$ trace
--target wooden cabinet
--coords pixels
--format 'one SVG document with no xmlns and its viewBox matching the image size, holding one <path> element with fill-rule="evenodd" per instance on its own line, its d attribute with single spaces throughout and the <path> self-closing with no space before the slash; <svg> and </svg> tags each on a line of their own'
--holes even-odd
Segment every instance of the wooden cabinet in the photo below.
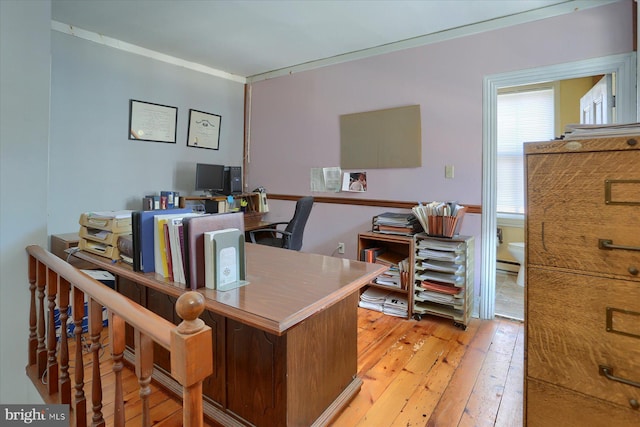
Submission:
<svg viewBox="0 0 640 427">
<path fill-rule="evenodd" d="M 619 137 L 533 143 L 525 143 L 526 204 L 525 365 L 525 424 L 529 426 L 561 425 L 566 426 L 640 426 L 640 138 Z"/>
<path fill-rule="evenodd" d="M 370 232 L 363 232 L 358 235 L 358 253 L 361 261 L 367 261 L 366 257 L 363 252 L 368 249 L 376 249 L 383 253 L 397 254 L 399 259 L 407 259 L 408 272 L 407 273 L 408 280 L 403 281 L 399 286 L 391 286 L 378 283 L 376 278 L 367 285 L 391 291 L 407 299 L 407 319 L 412 315 L 411 309 L 413 306 L 413 284 L 415 260 L 415 242 L 413 236 L 408 236 L 389 234 Z"/>
<path fill-rule="evenodd" d="M 414 303 L 413 309 L 414 317 L 418 319 L 425 314 L 434 315 L 453 319 L 454 325 L 466 329 L 472 315 L 474 285 L 474 238 L 470 236 L 456 236 L 448 238 L 431 237 L 424 233 L 418 233 L 415 237 L 416 241 Z"/>
<path fill-rule="evenodd" d="M 80 239 L 79 235 L 76 231 L 75 233 L 68 233 L 51 235 L 50 247 L 53 254 L 66 261 L 78 269 L 95 269 L 94 265 L 86 262 L 74 257 L 70 257 L 66 251 L 69 249 L 78 247 Z"/>
</svg>

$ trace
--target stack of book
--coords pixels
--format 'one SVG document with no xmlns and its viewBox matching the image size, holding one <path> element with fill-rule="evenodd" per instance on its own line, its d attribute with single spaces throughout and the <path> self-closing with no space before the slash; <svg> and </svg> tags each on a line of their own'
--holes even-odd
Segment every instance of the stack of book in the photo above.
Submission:
<svg viewBox="0 0 640 427">
<path fill-rule="evenodd" d="M 373 217 L 372 224 L 372 231 L 374 232 L 388 234 L 407 235 L 409 236 L 422 231 L 422 227 L 416 216 L 412 213 L 402 213 L 386 212 Z"/>
<path fill-rule="evenodd" d="M 360 307 L 377 311 L 390 315 L 401 317 L 408 317 L 408 304 L 406 296 L 395 292 L 378 288 L 368 287 L 361 295 L 359 305 Z"/>
<path fill-rule="evenodd" d="M 373 262 L 387 266 L 388 268 L 385 272 L 377 277 L 374 281 L 379 284 L 404 289 L 406 289 L 408 284 L 409 260 L 405 255 L 389 251 L 379 254 Z"/>
<path fill-rule="evenodd" d="M 161 214 L 153 216 L 154 226 L 154 271 L 163 277 L 168 279 L 175 285 L 186 288 L 185 255 L 185 247 L 183 225 L 183 220 L 190 217 L 199 215 L 195 213 L 175 213 L 171 214 Z"/>
<path fill-rule="evenodd" d="M 386 271 L 374 279 L 374 283 L 401 289 L 406 289 L 409 279 L 409 260 L 405 255 L 387 250 L 384 248 L 373 247 L 363 249 L 360 258 L 363 261 L 373 263 L 381 264 L 387 267 Z"/>
<path fill-rule="evenodd" d="M 122 210 L 120 211 L 90 212 L 82 213 L 79 220 L 80 225 L 79 238 L 79 249 L 105 257 L 114 260 L 120 260 L 120 252 L 118 248 L 118 239 L 122 236 L 131 234 L 132 228 L 131 215 L 132 211 L 128 210 Z"/>
<path fill-rule="evenodd" d="M 144 196 L 143 201 L 143 210 L 161 210 L 178 208 L 180 205 L 180 201 L 179 192 L 173 191 L 161 191 L 159 195 L 148 195 Z"/>
</svg>

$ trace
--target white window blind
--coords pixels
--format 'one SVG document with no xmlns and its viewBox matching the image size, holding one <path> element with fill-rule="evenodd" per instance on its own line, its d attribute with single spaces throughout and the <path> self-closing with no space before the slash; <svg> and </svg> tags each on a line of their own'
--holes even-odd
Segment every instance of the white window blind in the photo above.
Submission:
<svg viewBox="0 0 640 427">
<path fill-rule="evenodd" d="M 523 142 L 549 140 L 554 138 L 554 94 L 553 87 L 535 90 L 501 93 L 497 97 L 497 213 L 524 214 L 524 182 L 523 159 Z"/>
</svg>

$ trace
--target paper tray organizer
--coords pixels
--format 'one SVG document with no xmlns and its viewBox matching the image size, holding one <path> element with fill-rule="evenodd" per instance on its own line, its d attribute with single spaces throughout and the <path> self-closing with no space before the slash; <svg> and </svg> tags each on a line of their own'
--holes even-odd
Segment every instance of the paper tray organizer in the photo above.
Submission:
<svg viewBox="0 0 640 427">
<path fill-rule="evenodd" d="M 112 260 L 120 260 L 120 255 L 119 251 L 116 246 L 105 245 L 105 244 L 88 240 L 84 238 L 80 238 L 79 243 L 79 249 L 101 256 L 108 258 Z"/>
<path fill-rule="evenodd" d="M 131 232 L 118 233 L 114 233 L 106 232 L 103 230 L 81 226 L 79 236 L 80 237 L 90 241 L 98 242 L 103 244 L 113 246 L 117 246 L 118 238 L 121 236 L 131 235 Z"/>
<path fill-rule="evenodd" d="M 132 227 L 131 217 L 121 218 L 109 218 L 92 216 L 90 212 L 88 213 L 82 213 L 79 221 L 80 225 L 85 227 L 90 228 L 108 231 L 112 233 L 131 233 Z"/>
</svg>

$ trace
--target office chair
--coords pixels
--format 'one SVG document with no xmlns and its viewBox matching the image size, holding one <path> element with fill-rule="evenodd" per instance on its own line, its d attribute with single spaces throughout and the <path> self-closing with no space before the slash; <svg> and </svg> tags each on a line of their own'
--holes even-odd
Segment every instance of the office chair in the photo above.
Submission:
<svg viewBox="0 0 640 427">
<path fill-rule="evenodd" d="M 299 251 L 302 246 L 304 229 L 315 199 L 311 196 L 301 198 L 297 201 L 293 218 L 288 222 L 280 222 L 272 224 L 273 228 L 268 228 L 249 231 L 251 242 L 276 247 Z M 285 230 L 278 230 L 276 226 L 286 224 Z"/>
</svg>

